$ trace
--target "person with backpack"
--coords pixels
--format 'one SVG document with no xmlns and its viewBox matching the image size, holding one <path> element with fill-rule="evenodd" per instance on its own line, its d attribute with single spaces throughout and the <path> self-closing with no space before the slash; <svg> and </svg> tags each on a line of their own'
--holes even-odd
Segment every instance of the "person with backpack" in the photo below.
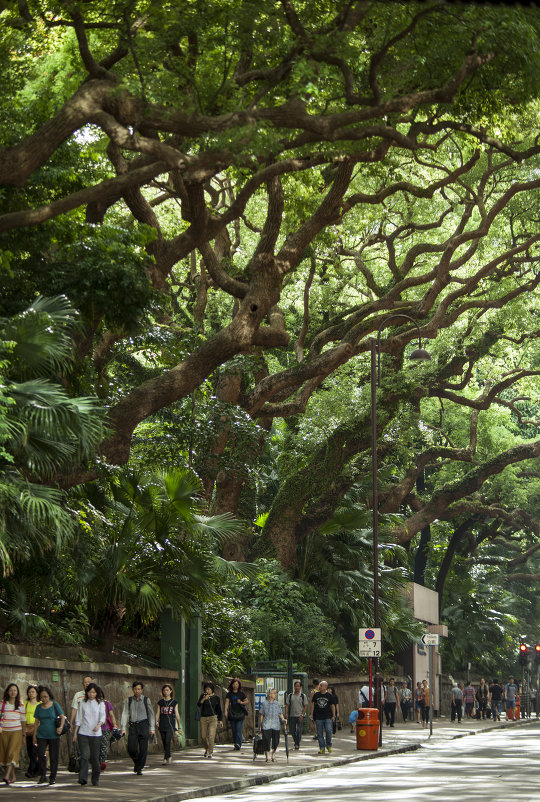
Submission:
<svg viewBox="0 0 540 802">
<path fill-rule="evenodd" d="M 121 719 L 122 735 L 128 734 L 127 747 L 128 752 L 134 764 L 134 773 L 141 777 L 146 762 L 149 738 L 155 736 L 155 718 L 150 701 L 143 693 L 144 685 L 139 681 L 132 682 L 133 695 L 125 699 Z"/>
<path fill-rule="evenodd" d="M 504 692 L 504 696 L 506 707 L 507 720 L 512 720 L 515 716 L 516 698 L 518 694 L 518 689 L 513 676 L 511 676 L 509 682 L 505 685 Z"/>
<path fill-rule="evenodd" d="M 88 780 L 89 762 L 92 768 L 91 781 L 93 786 L 98 786 L 100 774 L 100 761 L 99 757 L 102 734 L 102 727 L 106 720 L 106 712 L 102 690 L 94 683 L 89 683 L 85 689 L 84 699 L 79 702 L 75 720 L 75 726 L 73 734 L 73 741 L 78 744 L 80 756 L 80 764 L 78 781 L 80 785 L 87 785 Z"/>
<path fill-rule="evenodd" d="M 293 693 L 289 694 L 285 708 L 285 717 L 289 723 L 289 730 L 292 736 L 295 750 L 299 750 L 303 729 L 303 725 L 308 706 L 308 700 L 306 695 L 302 690 L 302 683 L 298 680 L 294 682 L 294 688 Z"/>
</svg>

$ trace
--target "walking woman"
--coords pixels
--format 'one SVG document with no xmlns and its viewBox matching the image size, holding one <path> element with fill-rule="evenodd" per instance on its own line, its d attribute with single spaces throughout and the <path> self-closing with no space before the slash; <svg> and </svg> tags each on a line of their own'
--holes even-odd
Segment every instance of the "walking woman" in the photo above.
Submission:
<svg viewBox="0 0 540 802">
<path fill-rule="evenodd" d="M 203 684 L 203 692 L 200 696 L 197 705 L 200 710 L 200 717 L 201 739 L 205 749 L 204 758 L 212 758 L 213 754 L 215 738 L 217 728 L 223 726 L 222 717 L 222 711 L 219 697 L 215 693 L 215 688 L 213 683 L 208 681 Z"/>
<path fill-rule="evenodd" d="M 100 771 L 104 771 L 107 767 L 108 754 L 112 731 L 117 728 L 117 724 L 112 703 L 108 700 L 104 698 L 105 713 L 106 717 L 105 722 L 102 726 L 102 733 L 99 753 Z"/>
<path fill-rule="evenodd" d="M 106 719 L 106 713 L 102 690 L 95 683 L 91 683 L 86 687 L 84 699 L 79 702 L 75 720 L 75 726 L 72 741 L 77 742 L 80 756 L 79 784 L 86 785 L 88 781 L 89 761 L 92 767 L 91 781 L 93 786 L 98 786 L 100 774 L 100 750 L 102 734 L 102 727 Z"/>
<path fill-rule="evenodd" d="M 263 739 L 266 762 L 269 762 L 269 755 L 272 762 L 275 762 L 275 755 L 280 739 L 280 723 L 286 724 L 286 720 L 281 712 L 281 708 L 277 699 L 277 690 L 273 688 L 268 691 L 266 700 L 261 703 L 259 714 L 259 720 Z"/>
<path fill-rule="evenodd" d="M 36 708 L 34 712 L 36 728 L 34 735 L 34 742 L 37 746 L 40 777 L 37 784 L 43 784 L 47 782 L 47 763 L 46 752 L 49 748 L 49 785 L 55 785 L 58 765 L 60 738 L 66 717 L 59 704 L 55 701 L 51 690 L 45 686 L 40 686 L 37 693 L 41 703 Z M 59 718 L 59 722 L 57 726 L 57 718 Z"/>
<path fill-rule="evenodd" d="M 35 716 L 35 708 L 40 704 L 38 697 L 38 688 L 34 685 L 27 686 L 27 699 L 24 705 L 26 724 L 26 746 L 29 762 L 28 769 L 24 775 L 29 778 L 34 777 L 38 774 L 39 767 L 38 762 L 37 748 L 34 744 Z"/>
<path fill-rule="evenodd" d="M 235 750 L 240 750 L 242 745 L 242 730 L 245 717 L 247 713 L 248 698 L 242 689 L 241 683 L 239 679 L 233 678 L 228 687 L 228 691 L 225 701 L 224 717 L 230 723 Z"/>
<path fill-rule="evenodd" d="M 177 702 L 173 697 L 173 689 L 171 685 L 167 684 L 162 686 L 162 697 L 157 703 L 155 715 L 159 730 L 164 750 L 164 755 L 163 766 L 172 763 L 171 750 L 171 745 L 173 737 L 176 731 L 181 732 L 181 724 Z"/>
<path fill-rule="evenodd" d="M 428 685 L 427 680 L 423 680 L 423 707 L 422 711 L 423 723 L 423 727 L 426 728 L 429 722 L 430 701 L 430 689 Z"/>
<path fill-rule="evenodd" d="M 478 706 L 476 714 L 476 719 L 485 719 L 488 702 L 489 692 L 489 688 L 486 683 L 485 678 L 482 677 L 479 685 L 476 692 L 476 699 L 478 703 Z"/>
<path fill-rule="evenodd" d="M 19 765 L 19 757 L 23 741 L 26 736 L 26 721 L 24 707 L 21 700 L 19 688 L 16 684 L 10 683 L 4 693 L 1 707 L 2 725 L 0 736 L 0 763 L 6 767 L 6 771 L 3 781 L 9 786 L 15 782 L 15 767 Z"/>
<path fill-rule="evenodd" d="M 415 707 L 416 717 L 417 723 L 423 723 L 423 711 L 424 697 L 423 690 L 421 682 L 417 682 L 415 692 Z"/>
</svg>

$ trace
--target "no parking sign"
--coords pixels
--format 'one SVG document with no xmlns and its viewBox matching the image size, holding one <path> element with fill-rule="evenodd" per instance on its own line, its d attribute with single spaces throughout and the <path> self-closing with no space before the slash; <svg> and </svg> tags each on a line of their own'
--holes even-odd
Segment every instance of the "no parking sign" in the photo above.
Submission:
<svg viewBox="0 0 540 802">
<path fill-rule="evenodd" d="M 381 628 L 368 628 L 366 629 L 359 629 L 359 648 L 358 652 L 361 657 L 381 657 Z"/>
</svg>

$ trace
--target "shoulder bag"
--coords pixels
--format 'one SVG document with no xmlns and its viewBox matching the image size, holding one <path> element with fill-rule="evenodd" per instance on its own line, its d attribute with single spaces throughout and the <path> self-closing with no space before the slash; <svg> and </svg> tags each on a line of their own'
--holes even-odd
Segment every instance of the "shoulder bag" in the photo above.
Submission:
<svg viewBox="0 0 540 802">
<path fill-rule="evenodd" d="M 64 714 L 61 711 L 61 709 L 58 704 L 54 701 L 54 709 L 57 714 L 55 718 L 55 727 L 57 730 L 61 723 L 61 719 Z M 60 736 L 65 734 L 69 732 L 71 728 L 71 726 L 68 720 L 67 716 L 64 717 L 64 722 Z M 60 713 L 57 712 L 60 710 Z"/>
</svg>

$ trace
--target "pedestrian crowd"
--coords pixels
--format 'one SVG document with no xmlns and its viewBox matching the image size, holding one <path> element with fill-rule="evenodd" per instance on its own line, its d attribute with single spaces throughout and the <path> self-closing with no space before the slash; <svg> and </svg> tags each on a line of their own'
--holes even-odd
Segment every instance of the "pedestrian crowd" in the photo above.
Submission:
<svg viewBox="0 0 540 802">
<path fill-rule="evenodd" d="M 519 710 L 519 692 L 514 677 L 510 677 L 509 681 L 503 686 L 498 679 L 493 679 L 488 683 L 482 677 L 476 689 L 470 681 L 455 683 L 451 690 L 451 720 L 461 722 L 463 716 L 470 719 L 474 718 L 478 720 L 490 718 L 495 721 L 500 721 L 502 711 L 504 706 L 507 719 L 514 719 L 516 711 L 516 706 Z"/>
<path fill-rule="evenodd" d="M 172 743 L 182 733 L 178 704 L 171 684 L 162 685 L 160 698 L 153 707 L 141 681 L 132 682 L 132 694 L 124 700 L 118 725 L 112 704 L 92 677 L 85 676 L 80 690 L 74 696 L 67 716 L 48 686 L 33 684 L 27 687 L 24 702 L 18 685 L 10 683 L 4 692 L 0 710 L 0 762 L 5 768 L 3 783 L 13 785 L 21 751 L 24 745 L 28 756 L 27 778 L 37 778 L 37 785 L 56 783 L 61 737 L 67 733 L 71 743 L 69 768 L 78 774 L 78 782 L 83 785 L 98 785 L 101 773 L 106 769 L 110 744 L 127 735 L 127 751 L 132 760 L 134 775 L 142 776 L 151 737 L 156 744 L 158 731 L 164 751 L 163 765 L 172 763 Z M 332 737 L 341 726 L 339 702 L 335 689 L 324 680 L 314 680 L 308 699 L 300 680 L 295 680 L 292 693 L 284 696 L 284 711 L 279 701 L 276 688 L 269 689 L 258 710 L 259 734 L 255 735 L 254 750 L 258 745 L 267 762 L 275 762 L 280 739 L 281 726 L 288 727 L 295 750 L 299 750 L 307 719 L 311 723 L 320 756 L 332 752 Z M 199 722 L 204 758 L 212 759 L 217 731 L 226 720 L 230 724 L 235 751 L 242 749 L 243 725 L 248 712 L 248 698 L 239 679 L 234 677 L 228 685 L 223 711 L 221 699 L 211 681 L 204 682 L 196 705 L 195 720 Z M 504 687 L 496 678 L 487 684 L 483 677 L 475 689 L 470 681 L 455 683 L 450 692 L 451 720 L 461 722 L 461 717 L 500 720 L 503 705 L 510 720 L 519 708 L 519 691 L 512 676 Z M 382 685 L 382 703 L 387 726 L 393 727 L 399 710 L 404 723 L 415 720 L 428 727 L 431 697 L 428 681 L 417 682 L 414 691 L 406 681 L 397 686 L 393 677 Z M 375 707 L 375 689 L 365 685 L 359 690 L 358 707 Z M 350 713 L 349 722 L 352 734 L 358 715 L 356 708 Z"/>
<path fill-rule="evenodd" d="M 61 736 L 66 735 L 71 741 L 69 768 L 78 774 L 78 784 L 87 785 L 90 769 L 92 786 L 98 786 L 101 772 L 106 769 L 109 745 L 127 734 L 127 750 L 134 763 L 134 774 L 141 775 L 146 761 L 149 738 L 155 738 L 156 726 L 160 734 L 164 750 L 164 764 L 171 763 L 171 745 L 174 735 L 181 732 L 178 707 L 172 686 L 166 683 L 162 688 L 162 695 L 154 707 L 143 692 L 144 684 L 136 680 L 132 685 L 133 694 L 124 701 L 118 728 L 113 706 L 90 675 L 83 678 L 81 691 L 75 692 L 68 717 L 54 697 L 52 690 L 44 685 L 30 684 L 26 690 L 26 698 L 23 702 L 19 687 L 11 682 L 5 690 L 0 710 L 0 764 L 5 767 L 4 783 L 11 786 L 15 781 L 15 770 L 19 763 L 21 748 L 25 745 L 28 757 L 27 778 L 37 778 L 37 785 L 55 785 L 57 776 Z"/>
</svg>

